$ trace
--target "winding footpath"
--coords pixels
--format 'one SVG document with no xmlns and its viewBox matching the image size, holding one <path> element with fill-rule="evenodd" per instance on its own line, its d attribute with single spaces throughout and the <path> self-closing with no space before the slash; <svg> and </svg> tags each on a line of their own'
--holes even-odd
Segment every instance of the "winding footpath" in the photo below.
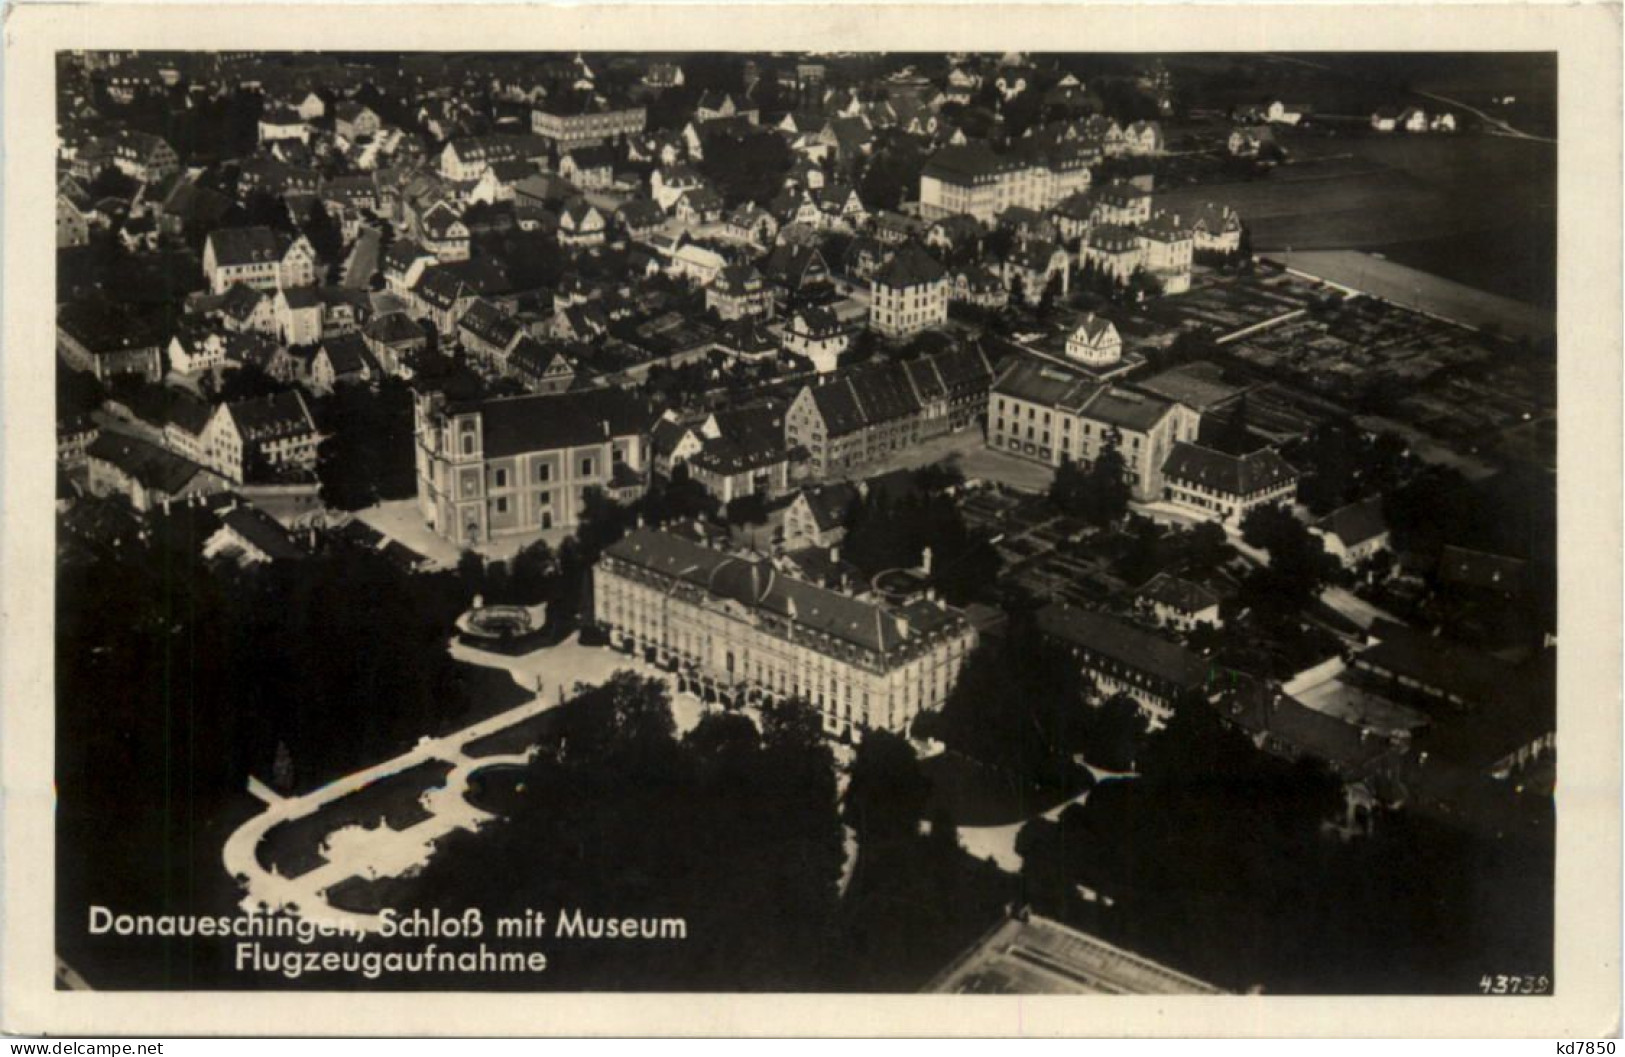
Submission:
<svg viewBox="0 0 1625 1057">
<path fill-rule="evenodd" d="M 256 779 L 249 779 L 249 791 L 266 806 L 229 836 L 222 849 L 223 867 L 246 891 L 239 905 L 246 912 L 292 912 L 307 920 L 352 933 L 376 933 L 381 923 L 375 915 L 334 908 L 326 895 L 335 886 L 354 877 L 369 880 L 410 875 L 430 860 L 438 841 L 456 830 L 475 830 L 495 817 L 467 800 L 470 781 L 479 770 L 528 764 L 534 753 L 475 757 L 466 752 L 471 744 L 560 705 L 580 682 L 602 682 L 620 669 L 653 670 L 611 651 L 582 647 L 574 639 L 523 657 L 503 657 L 453 645 L 450 653 L 460 661 L 509 671 L 517 685 L 536 694 L 530 701 L 440 738 L 424 738 L 411 750 L 296 797 L 281 797 Z M 260 864 L 257 851 L 263 839 L 279 824 L 305 819 L 378 781 L 432 761 L 451 765 L 443 784 L 425 790 L 418 802 L 430 818 L 396 831 L 380 819 L 375 826 L 344 826 L 328 834 L 321 845 L 323 865 L 293 878 Z M 698 721 L 698 710 L 673 695 L 681 730 Z"/>
</svg>

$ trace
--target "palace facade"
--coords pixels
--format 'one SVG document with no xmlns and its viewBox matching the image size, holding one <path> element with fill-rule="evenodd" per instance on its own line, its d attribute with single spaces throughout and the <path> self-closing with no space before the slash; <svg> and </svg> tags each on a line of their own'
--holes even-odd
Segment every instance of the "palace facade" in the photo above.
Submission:
<svg viewBox="0 0 1625 1057">
<path fill-rule="evenodd" d="M 636 530 L 606 549 L 593 574 L 593 615 L 616 647 L 638 652 L 678 673 L 680 687 L 734 705 L 801 698 L 817 709 L 827 734 L 860 740 L 866 730 L 905 732 L 919 712 L 942 707 L 977 637 L 961 611 L 924 597 L 898 606 L 848 595 L 791 578 L 767 559 L 726 553 L 667 532 L 647 528 Z"/>
</svg>

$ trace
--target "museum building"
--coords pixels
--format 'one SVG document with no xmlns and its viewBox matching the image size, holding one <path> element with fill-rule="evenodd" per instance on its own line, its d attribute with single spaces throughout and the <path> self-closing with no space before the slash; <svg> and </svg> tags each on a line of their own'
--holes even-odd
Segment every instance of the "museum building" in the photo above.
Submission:
<svg viewBox="0 0 1625 1057">
<path fill-rule="evenodd" d="M 593 615 L 615 646 L 639 653 L 677 673 L 680 688 L 733 706 L 799 698 L 815 707 L 828 734 L 859 740 L 867 729 L 905 732 L 917 714 L 943 705 L 977 637 L 963 613 L 927 596 L 896 605 L 844 594 L 789 577 L 766 558 L 729 554 L 662 530 L 640 528 L 606 549 L 593 574 Z"/>
</svg>

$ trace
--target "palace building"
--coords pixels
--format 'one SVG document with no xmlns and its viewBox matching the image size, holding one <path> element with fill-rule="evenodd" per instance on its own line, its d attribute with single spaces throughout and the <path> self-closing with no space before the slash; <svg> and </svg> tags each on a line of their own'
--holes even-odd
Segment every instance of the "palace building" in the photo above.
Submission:
<svg viewBox="0 0 1625 1057">
<path fill-rule="evenodd" d="M 826 734 L 860 740 L 866 730 L 906 731 L 918 713 L 942 706 L 976 640 L 975 630 L 960 611 L 927 597 L 896 605 L 848 595 L 789 577 L 766 558 L 730 554 L 664 531 L 640 528 L 606 549 L 592 576 L 593 615 L 616 647 L 638 652 L 678 673 L 680 688 L 735 705 L 799 698 L 810 702 L 822 718 Z"/>
</svg>

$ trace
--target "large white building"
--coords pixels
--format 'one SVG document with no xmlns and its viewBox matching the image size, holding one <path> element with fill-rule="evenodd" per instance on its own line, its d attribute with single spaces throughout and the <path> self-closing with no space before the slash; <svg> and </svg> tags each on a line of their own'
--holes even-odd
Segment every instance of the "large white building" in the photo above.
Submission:
<svg viewBox="0 0 1625 1057">
<path fill-rule="evenodd" d="M 1138 501 L 1164 498 L 1164 462 L 1179 442 L 1196 440 L 1201 414 L 1182 404 L 1101 384 L 1094 378 L 1020 355 L 1008 361 L 991 387 L 988 406 L 988 443 L 993 448 L 1058 467 L 1063 460 L 1090 466 L 1108 444 L 1115 444 L 1124 461 L 1124 475 Z"/>
<path fill-rule="evenodd" d="M 1045 153 L 996 154 L 980 143 L 945 147 L 934 154 L 922 171 L 920 181 L 920 216 L 928 221 L 965 213 L 990 226 L 1008 207 L 1019 206 L 1041 211 L 1090 186 L 1092 154 L 1076 148 L 1062 146 Z"/>
<path fill-rule="evenodd" d="M 765 558 L 735 556 L 660 530 L 638 529 L 607 549 L 593 572 L 593 616 L 618 647 L 637 651 L 677 671 L 681 687 L 737 705 L 792 699 L 806 700 L 820 714 L 827 734 L 859 740 L 868 730 L 905 731 L 919 713 L 943 706 L 977 637 L 962 612 L 924 597 L 900 606 L 863 600 L 788 577 Z"/>
<path fill-rule="evenodd" d="M 454 543 L 468 546 L 496 538 L 575 527 L 591 489 L 600 489 L 616 499 L 642 494 L 649 414 L 640 401 L 622 389 L 606 388 L 563 394 L 495 398 L 474 402 L 452 401 L 442 392 L 426 391 L 415 395 L 416 462 L 419 510 L 431 530 Z"/>
</svg>

